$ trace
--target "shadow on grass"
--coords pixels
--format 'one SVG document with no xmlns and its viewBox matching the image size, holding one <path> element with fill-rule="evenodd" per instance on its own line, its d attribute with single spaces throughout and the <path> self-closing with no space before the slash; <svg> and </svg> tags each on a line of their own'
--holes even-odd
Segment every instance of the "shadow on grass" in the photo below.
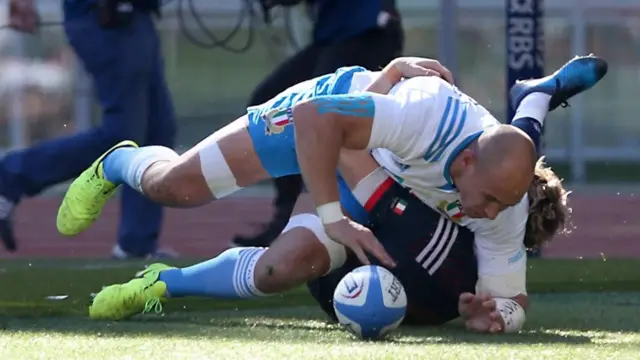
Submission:
<svg viewBox="0 0 640 360">
<path fill-rule="evenodd" d="M 526 331 L 516 334 L 504 334 L 496 335 L 471 333 L 463 329 L 462 326 L 446 325 L 442 327 L 426 329 L 420 328 L 404 327 L 398 330 L 395 336 L 390 338 L 388 342 L 396 344 L 405 344 L 407 345 L 416 344 L 489 344 L 499 345 L 501 344 L 522 344 L 526 345 L 539 344 L 587 344 L 592 342 L 592 338 L 586 335 L 576 334 L 562 334 L 552 331 L 542 330 Z"/>
<path fill-rule="evenodd" d="M 284 341 L 333 342 L 337 339 L 349 340 L 351 336 L 342 330 L 338 325 L 328 323 L 315 308 L 299 308 L 297 309 L 238 312 L 231 312 L 219 314 L 177 314 L 169 316 L 150 315 L 123 322 L 110 322 L 92 321 L 85 318 L 56 318 L 28 319 L 0 318 L 0 327 L 5 334 L 14 332 L 39 334 L 44 333 L 49 334 L 53 333 L 117 338 L 154 337 L 231 339 L 261 341 Z M 486 335 L 469 333 L 458 324 L 454 323 L 439 327 L 427 327 L 403 326 L 382 342 L 391 344 L 408 345 L 433 344 L 587 344 L 592 342 L 592 338 L 582 334 L 563 334 L 548 330 L 527 331 L 519 334 Z"/>
</svg>

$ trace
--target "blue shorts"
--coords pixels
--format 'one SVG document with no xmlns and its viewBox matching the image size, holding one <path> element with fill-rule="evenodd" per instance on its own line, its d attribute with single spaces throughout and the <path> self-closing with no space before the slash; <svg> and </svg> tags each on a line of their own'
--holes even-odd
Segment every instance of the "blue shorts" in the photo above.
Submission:
<svg viewBox="0 0 640 360">
<path fill-rule="evenodd" d="M 286 113 L 297 103 L 320 96 L 347 94 L 351 86 L 352 78 L 355 73 L 368 71 L 361 67 L 341 67 L 335 73 L 322 76 L 301 83 L 291 87 L 264 104 L 248 108 L 249 132 L 252 139 L 254 148 L 265 170 L 274 178 L 301 173 L 297 159 L 295 145 L 294 124 L 288 121 Z M 277 117 L 281 114 L 283 121 L 276 126 L 271 123 L 267 123 L 267 118 Z"/>
</svg>

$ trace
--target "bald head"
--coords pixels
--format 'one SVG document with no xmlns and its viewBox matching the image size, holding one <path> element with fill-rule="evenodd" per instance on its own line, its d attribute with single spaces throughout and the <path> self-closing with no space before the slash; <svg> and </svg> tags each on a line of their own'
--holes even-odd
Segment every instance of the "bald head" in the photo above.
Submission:
<svg viewBox="0 0 640 360">
<path fill-rule="evenodd" d="M 520 198 L 525 194 L 533 178 L 534 170 L 537 157 L 536 148 L 529 136 L 519 129 L 510 125 L 499 125 L 486 130 L 478 139 L 477 146 L 478 170 L 485 172 L 504 189 L 505 201 Z"/>
<path fill-rule="evenodd" d="M 528 190 L 533 180 L 535 163 L 537 156 L 535 146 L 529 137 L 519 129 L 510 125 L 499 125 L 487 129 L 475 141 L 459 153 L 451 165 L 450 174 L 455 185 L 460 195 L 460 199 L 464 213 L 471 218 L 486 218 L 493 219 L 497 217 L 501 211 L 520 202 Z"/>
<path fill-rule="evenodd" d="M 488 165 L 493 166 L 501 164 L 508 166 L 518 166 L 529 169 L 532 174 L 537 158 L 535 146 L 529 136 L 520 129 L 510 125 L 504 125 L 500 124 L 485 131 L 478 139 L 478 147 L 482 157 L 482 162 L 486 161 Z"/>
</svg>

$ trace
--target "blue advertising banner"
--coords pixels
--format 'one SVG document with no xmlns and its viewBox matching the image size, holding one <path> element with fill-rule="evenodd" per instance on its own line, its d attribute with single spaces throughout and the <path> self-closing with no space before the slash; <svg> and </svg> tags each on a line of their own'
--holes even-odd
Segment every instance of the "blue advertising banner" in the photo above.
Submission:
<svg viewBox="0 0 640 360">
<path fill-rule="evenodd" d="M 507 78 L 507 94 L 512 85 L 518 80 L 542 77 L 544 73 L 544 48 L 543 33 L 544 0 L 506 0 L 506 20 Z M 508 102 L 507 122 L 511 121 L 515 111 Z"/>
<path fill-rule="evenodd" d="M 507 116 L 506 121 L 510 123 L 516 111 L 512 107 L 508 98 L 509 89 L 517 80 L 544 77 L 544 33 L 543 28 L 544 0 L 506 0 L 506 19 L 507 81 Z M 540 249 L 526 251 L 529 257 L 541 257 Z M 541 152 L 544 147 L 544 141 L 541 142 Z"/>
</svg>

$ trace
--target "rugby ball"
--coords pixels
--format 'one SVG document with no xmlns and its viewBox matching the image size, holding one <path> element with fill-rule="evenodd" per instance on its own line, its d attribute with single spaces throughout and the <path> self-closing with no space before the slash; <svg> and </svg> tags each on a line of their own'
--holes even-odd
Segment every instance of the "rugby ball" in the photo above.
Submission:
<svg viewBox="0 0 640 360">
<path fill-rule="evenodd" d="M 345 276 L 340 282 L 334 292 L 333 305 L 339 323 L 348 331 L 363 340 L 374 340 L 382 337 L 398 327 L 405 316 L 407 303 L 406 293 L 401 283 L 393 274 L 383 267 L 372 265 L 357 268 Z"/>
</svg>

